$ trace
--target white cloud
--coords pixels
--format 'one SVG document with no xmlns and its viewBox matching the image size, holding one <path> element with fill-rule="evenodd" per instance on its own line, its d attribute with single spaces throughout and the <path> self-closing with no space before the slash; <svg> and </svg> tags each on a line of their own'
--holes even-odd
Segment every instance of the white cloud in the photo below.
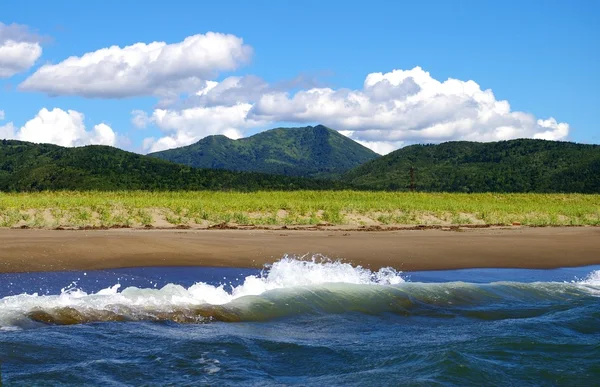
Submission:
<svg viewBox="0 0 600 387">
<path fill-rule="evenodd" d="M 554 118 L 543 120 L 525 112 L 511 111 L 508 101 L 497 100 L 491 90 L 483 90 L 473 81 L 450 79 L 440 83 L 427 72 L 417 67 L 411 70 L 397 70 L 387 73 L 372 73 L 367 76 L 362 89 L 358 90 L 325 88 L 321 87 L 302 90 L 292 94 L 270 86 L 258 77 L 230 77 L 220 82 L 204 82 L 198 91 L 181 108 L 157 109 L 150 115 L 142 111 L 133 111 L 132 123 L 142 128 L 151 123 L 156 124 L 167 136 L 157 140 L 148 140 L 144 149 L 153 151 L 187 145 L 207 135 L 230 132 L 235 138 L 249 128 L 280 122 L 309 123 L 323 123 L 379 153 L 386 154 L 408 143 L 449 141 L 453 140 L 494 141 L 520 138 L 565 139 L 569 133 L 569 124 L 557 122 Z"/>
<path fill-rule="evenodd" d="M 563 139 L 569 134 L 569 124 L 559 123 L 554 119 L 536 120 L 533 115 L 521 112 L 511 112 L 508 101 L 498 101 L 491 90 L 482 90 L 476 82 L 451 79 L 441 82 L 433 78 L 419 67 L 409 70 L 395 70 L 389 73 L 372 73 L 367 76 L 362 90 L 316 88 L 300 91 L 292 95 L 284 92 L 267 93 L 258 100 L 249 114 L 249 118 L 272 121 L 303 122 L 319 122 L 337 129 L 351 132 L 350 136 L 377 151 L 384 152 L 397 147 L 405 142 L 437 142 L 453 140 L 493 141 L 524 137 L 551 139 Z"/>
<path fill-rule="evenodd" d="M 4 125 L 0 125 L 0 139 L 11 139 L 15 137 L 15 130 L 14 126 L 12 122 L 7 123 L 9 124 Z M 5 112 L 2 110 L 0 110 L 0 121 L 4 120 L 5 116 Z"/>
<path fill-rule="evenodd" d="M 30 32 L 26 26 L 14 24 L 6 25 L 0 22 L 0 78 L 8 78 L 18 73 L 26 71 L 33 66 L 42 53 L 42 48 L 40 44 L 40 38 L 36 35 Z"/>
<path fill-rule="evenodd" d="M 387 154 L 403 146 L 405 142 L 396 142 L 374 141 L 367 141 L 355 140 L 355 141 L 377 153 L 383 155 Z"/>
<path fill-rule="evenodd" d="M 383 155 L 391 152 L 405 145 L 404 141 L 392 141 L 388 142 L 384 141 L 366 141 L 354 139 L 355 141 L 379 154 Z M 353 138 L 354 132 L 352 131 L 344 131 L 340 131 L 340 133 L 346 137 Z"/>
<path fill-rule="evenodd" d="M 9 122 L 8 124 L 0 126 L 0 139 L 11 139 L 15 138 L 15 128 L 12 122 Z"/>
<path fill-rule="evenodd" d="M 146 128 L 151 121 L 146 112 L 141 110 L 135 110 L 131 112 L 132 116 L 131 122 L 136 128 L 141 129 Z"/>
<path fill-rule="evenodd" d="M 88 133 L 88 143 L 96 145 L 104 145 L 115 146 L 117 138 L 115 133 L 110 126 L 103 123 L 95 125 L 92 133 Z"/>
<path fill-rule="evenodd" d="M 569 132 L 569 125 L 565 123 L 559 123 L 553 118 L 545 120 L 538 120 L 537 124 L 540 128 L 544 128 L 549 129 L 543 132 L 537 133 L 532 137 L 538 139 L 555 140 L 560 140 L 566 138 Z"/>
<path fill-rule="evenodd" d="M 20 90 L 39 91 L 52 95 L 77 95 L 86 97 L 113 98 L 147 95 L 157 95 L 162 98 L 173 99 L 173 94 L 182 91 L 195 90 L 207 79 L 216 76 L 218 72 L 234 70 L 252 57 L 252 47 L 243 44 L 242 39 L 233 35 L 209 32 L 188 37 L 178 43 L 168 44 L 164 42 L 138 43 L 124 47 L 114 46 L 87 53 L 79 57 L 73 56 L 57 64 L 48 64 L 41 67 L 20 85 Z"/>
<path fill-rule="evenodd" d="M 143 128 L 150 124 L 155 125 L 166 135 L 160 138 L 147 138 L 143 141 L 142 150 L 150 152 L 154 152 L 191 144 L 209 135 L 221 134 L 234 139 L 242 137 L 246 129 L 252 128 L 262 125 L 264 121 L 248 118 L 249 111 L 254 107 L 250 102 L 261 97 L 262 93 L 267 90 L 268 86 L 262 79 L 252 76 L 246 77 L 229 77 L 220 82 L 208 81 L 187 101 L 185 106 L 178 109 L 156 109 L 150 114 L 140 110 L 132 111 L 132 124 L 139 128 Z"/>
<path fill-rule="evenodd" d="M 65 111 L 56 107 L 51 111 L 43 107 L 34 118 L 28 121 L 17 131 L 12 122 L 7 125 L 0 127 L 0 138 L 7 138 L 38 143 L 50 143 L 67 147 L 80 146 L 92 144 L 99 145 L 108 145 L 112 146 L 116 145 L 117 139 L 116 135 L 110 126 L 103 123 L 94 126 L 93 130 L 87 131 L 85 127 L 83 114 L 73 110 Z"/>
<path fill-rule="evenodd" d="M 209 135 L 221 134 L 234 139 L 242 137 L 244 130 L 262 124 L 262 122 L 246 118 L 252 105 L 241 103 L 231 106 L 217 106 L 189 108 L 178 111 L 174 110 L 156 109 L 151 116 L 143 118 L 148 122 L 152 122 L 168 135 L 158 139 L 148 138 L 144 140 L 143 147 L 145 151 L 153 152 L 188 145 L 197 141 Z"/>
<path fill-rule="evenodd" d="M 231 106 L 242 103 L 248 103 L 258 100 L 264 94 L 272 91 L 268 84 L 260 78 L 255 76 L 247 76 L 241 77 L 233 76 L 227 78 L 220 82 L 208 81 L 201 90 L 196 93 L 197 97 L 189 99 L 188 104 L 194 104 L 200 106 Z"/>
</svg>

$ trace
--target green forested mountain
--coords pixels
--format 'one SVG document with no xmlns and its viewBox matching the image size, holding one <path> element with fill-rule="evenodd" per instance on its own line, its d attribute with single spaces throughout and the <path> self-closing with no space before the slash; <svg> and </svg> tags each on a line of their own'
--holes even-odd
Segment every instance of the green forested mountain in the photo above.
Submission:
<svg viewBox="0 0 600 387">
<path fill-rule="evenodd" d="M 67 189 L 74 190 L 167 190 L 231 189 L 245 191 L 260 189 L 310 189 L 333 188 L 335 183 L 299 178 L 252 173 L 233 172 L 220 170 L 198 169 L 128 152 L 107 146 L 88 146 L 76 148 L 66 148 L 54 145 L 40 144 L 9 140 L 1 140 L 0 145 L 0 191 L 27 191 Z"/>
<path fill-rule="evenodd" d="M 475 192 L 567 192 L 600 193 L 600 145 L 585 145 L 573 143 L 523 139 L 492 143 L 452 142 L 435 145 L 413 145 L 368 162 L 344 174 L 339 182 L 245 172 L 238 172 L 216 169 L 198 169 L 105 146 L 92 146 L 69 148 L 46 144 L 38 144 L 9 140 L 0 140 L 0 191 L 26 191 L 67 189 L 74 190 L 194 190 L 206 189 L 250 191 L 260 189 L 268 190 L 353 188 L 373 190 L 408 190 L 411 184 L 410 175 L 413 168 L 415 187 L 418 191 Z"/>
<path fill-rule="evenodd" d="M 380 155 L 333 130 L 321 125 L 298 128 L 279 128 L 266 131 L 247 138 L 233 140 L 221 135 L 207 137 L 192 145 L 184 147 L 148 154 L 150 156 L 194 167 L 257 172 L 282 175 L 327 178 L 337 176 Z"/>
<path fill-rule="evenodd" d="M 413 166 L 416 191 L 474 192 L 563 192 L 600 193 L 600 145 L 586 145 L 573 143 L 527 139 L 488 143 L 464 142 L 450 142 L 437 145 L 415 145 L 406 147 L 369 162 L 346 173 L 341 180 L 362 188 L 375 189 L 408 190 L 411 184 L 410 171 Z"/>
</svg>

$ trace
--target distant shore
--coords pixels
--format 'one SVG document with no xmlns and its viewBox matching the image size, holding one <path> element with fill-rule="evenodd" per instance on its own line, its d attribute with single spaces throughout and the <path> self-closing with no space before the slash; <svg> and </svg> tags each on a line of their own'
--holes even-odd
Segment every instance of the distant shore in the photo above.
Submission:
<svg viewBox="0 0 600 387">
<path fill-rule="evenodd" d="M 487 228 L 454 228 L 415 230 L 394 230 L 378 232 L 323 228 L 317 231 L 281 229 L 265 230 L 259 229 L 239 230 L 146 230 L 124 229 L 98 230 L 28 230 L 0 229 L 0 272 L 87 270 L 150 266 L 203 266 L 258 267 L 277 261 L 286 254 L 307 257 L 317 254 L 374 269 L 390 266 L 403 271 L 473 268 L 551 268 L 600 264 L 600 227 L 554 227 L 540 228 L 518 227 L 491 227 Z"/>
</svg>

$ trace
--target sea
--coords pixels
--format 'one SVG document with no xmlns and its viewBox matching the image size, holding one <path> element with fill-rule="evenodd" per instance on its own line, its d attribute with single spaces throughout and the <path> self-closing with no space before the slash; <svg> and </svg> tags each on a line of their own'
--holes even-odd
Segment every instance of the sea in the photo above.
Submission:
<svg viewBox="0 0 600 387">
<path fill-rule="evenodd" d="M 5 386 L 116 386 L 143 385 L 198 386 L 288 386 L 455 386 L 476 385 L 509 386 L 567 385 L 588 386 L 600 384 L 600 266 L 538 270 L 514 269 L 478 269 L 403 273 L 387 267 L 376 271 L 321 257 L 299 259 L 287 256 L 262 269 L 199 267 L 151 267 L 111 270 L 0 274 L 0 385 Z"/>
</svg>

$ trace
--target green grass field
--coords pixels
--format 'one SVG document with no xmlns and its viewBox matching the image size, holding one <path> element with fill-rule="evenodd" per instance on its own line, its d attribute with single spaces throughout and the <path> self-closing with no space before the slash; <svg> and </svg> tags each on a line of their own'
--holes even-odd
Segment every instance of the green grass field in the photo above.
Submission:
<svg viewBox="0 0 600 387">
<path fill-rule="evenodd" d="M 180 225 L 202 227 L 225 223 L 233 225 L 313 225 L 326 223 L 334 225 L 426 225 L 511 224 L 515 222 L 533 226 L 600 225 L 600 195 L 564 194 L 493 194 L 405 193 L 379 192 L 336 191 L 259 192 L 253 193 L 225 192 L 160 192 L 125 191 L 121 192 L 51 192 L 10 194 L 0 192 L 0 227 L 63 228 L 94 227 L 142 227 L 146 226 L 169 227 Z"/>
</svg>

